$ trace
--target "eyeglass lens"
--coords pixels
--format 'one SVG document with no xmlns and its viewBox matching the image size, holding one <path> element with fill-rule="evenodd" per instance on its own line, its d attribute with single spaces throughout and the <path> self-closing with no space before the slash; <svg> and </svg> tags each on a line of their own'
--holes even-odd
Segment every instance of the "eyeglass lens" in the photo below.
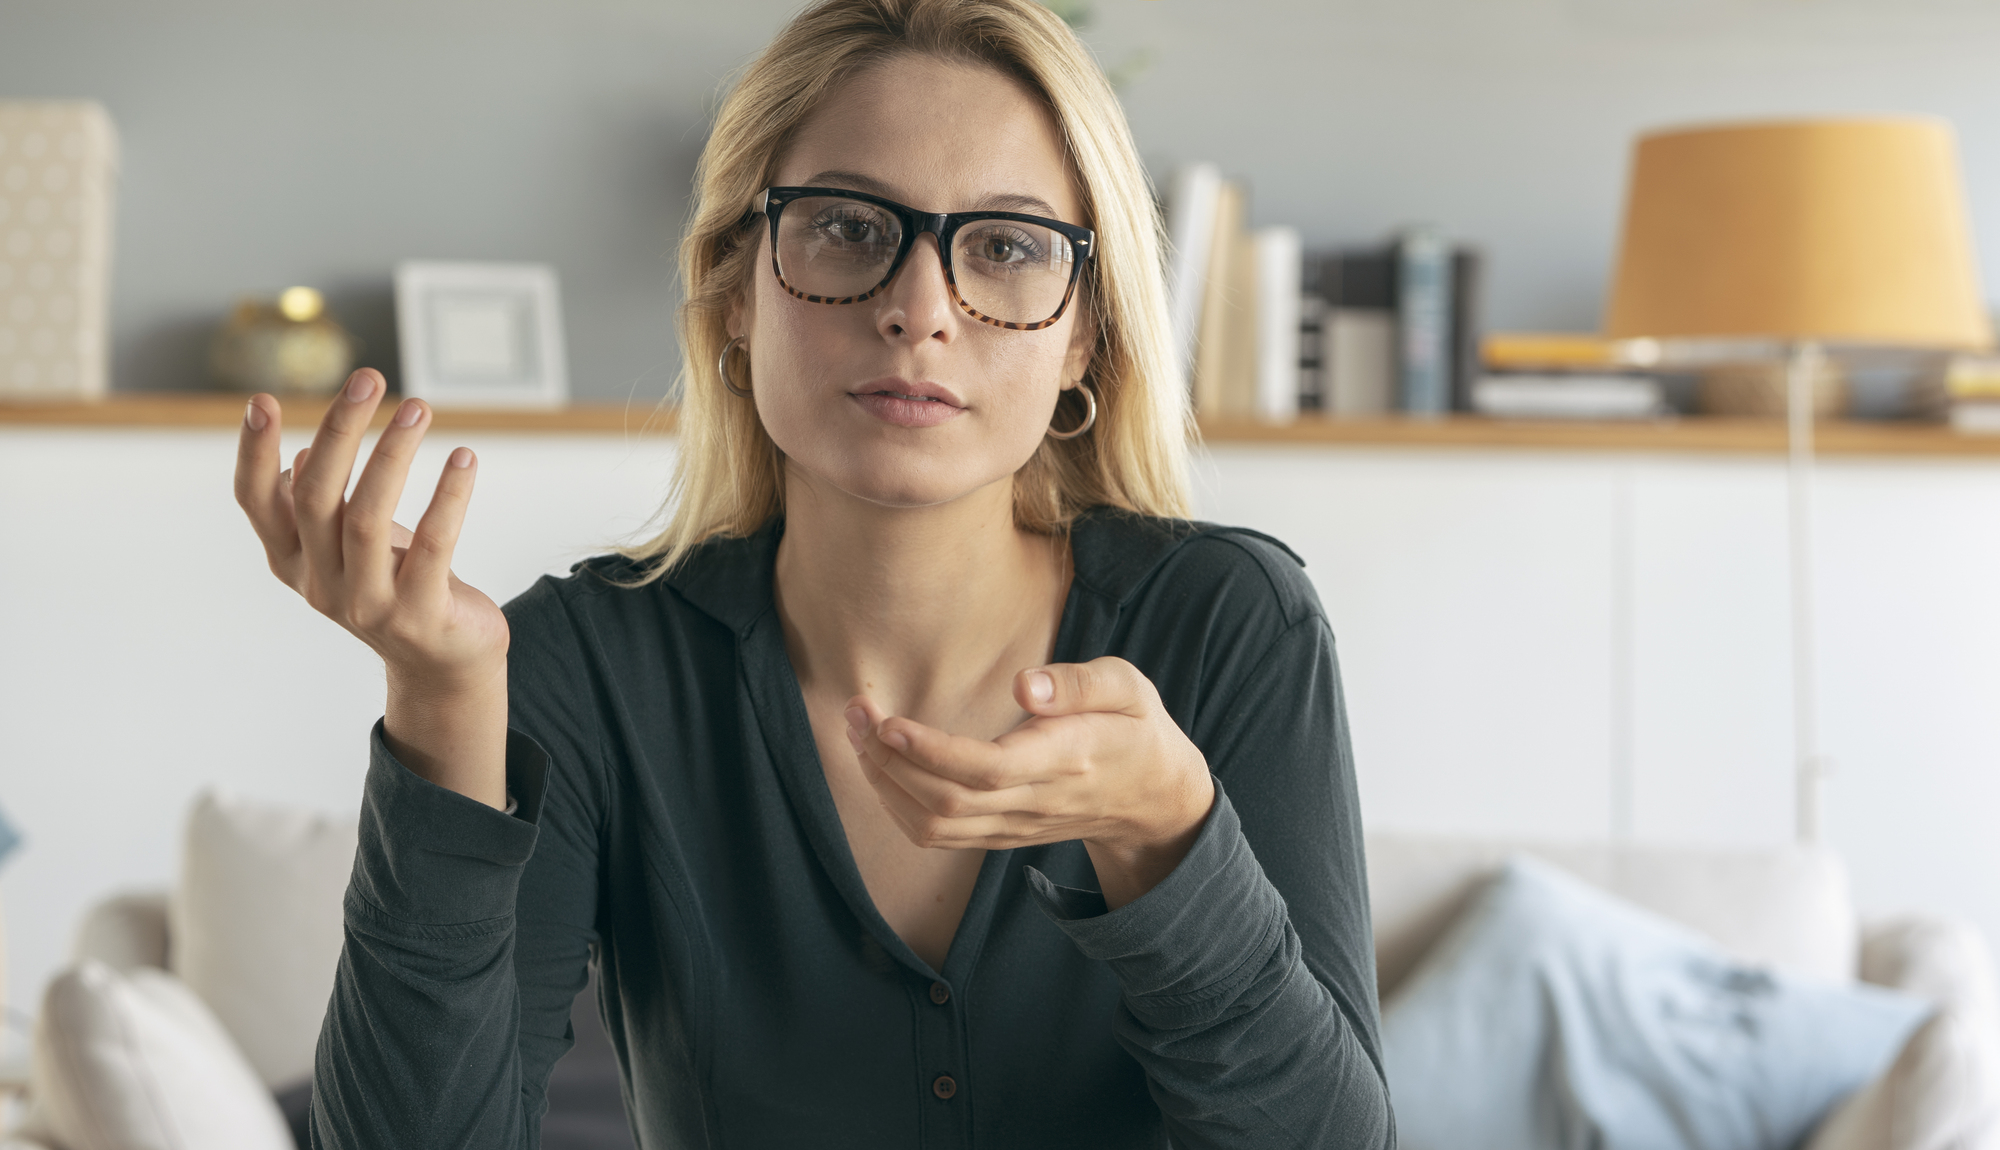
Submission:
<svg viewBox="0 0 2000 1150">
<path fill-rule="evenodd" d="M 776 253 L 779 273 L 788 285 L 805 294 L 838 299 L 865 294 L 883 282 L 903 241 L 903 223 L 897 214 L 872 203 L 840 197 L 807 197 L 785 203 L 780 212 Z M 951 256 L 952 277 L 962 302 L 980 314 L 1002 322 L 1032 324 L 1048 319 L 1059 310 L 1070 287 L 1075 252 L 1068 238 L 1046 227 L 1013 220 L 973 220 L 961 225 L 953 240 Z"/>
</svg>

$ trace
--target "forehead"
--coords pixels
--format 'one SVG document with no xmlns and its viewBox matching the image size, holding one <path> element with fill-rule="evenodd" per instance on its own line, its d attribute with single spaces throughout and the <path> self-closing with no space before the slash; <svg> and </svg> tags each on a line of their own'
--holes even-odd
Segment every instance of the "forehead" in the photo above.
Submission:
<svg viewBox="0 0 2000 1150">
<path fill-rule="evenodd" d="M 777 185 L 811 184 L 823 173 L 854 173 L 876 186 L 863 188 L 927 211 L 961 211 L 995 207 L 1027 211 L 1017 203 L 997 203 L 1029 197 L 1045 202 L 1063 219 L 1081 223 L 1080 200 L 1054 118 L 1042 100 L 1024 83 L 987 65 L 903 54 L 868 67 L 834 87 L 800 126 L 776 167 Z M 834 178 L 837 187 L 855 182 Z"/>
</svg>

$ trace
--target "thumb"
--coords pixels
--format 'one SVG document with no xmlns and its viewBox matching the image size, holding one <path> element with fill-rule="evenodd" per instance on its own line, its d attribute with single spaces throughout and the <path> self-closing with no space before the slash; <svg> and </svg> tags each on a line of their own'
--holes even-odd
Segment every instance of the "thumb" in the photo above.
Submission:
<svg viewBox="0 0 2000 1150">
<path fill-rule="evenodd" d="M 1158 698 L 1152 683 L 1130 663 L 1117 657 L 1105 657 L 1079 664 L 1052 664 L 1020 671 L 1015 677 L 1014 694 L 1018 704 L 1033 715 L 1052 716 L 1093 712 L 1117 712 L 1141 717 Z"/>
</svg>

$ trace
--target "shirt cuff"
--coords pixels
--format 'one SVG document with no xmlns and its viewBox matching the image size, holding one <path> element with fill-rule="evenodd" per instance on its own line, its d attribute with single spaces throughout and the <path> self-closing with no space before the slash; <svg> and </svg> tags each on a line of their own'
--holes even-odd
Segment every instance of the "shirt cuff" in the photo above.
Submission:
<svg viewBox="0 0 2000 1150">
<path fill-rule="evenodd" d="M 422 778 L 402 765 L 387 748 L 379 720 L 370 734 L 370 766 L 364 789 L 360 835 L 350 897 L 358 897 L 378 912 L 400 921 L 429 924 L 463 924 L 512 914 L 520 871 L 533 852 L 549 757 L 531 737 L 509 729 L 506 748 L 507 789 L 516 802 L 512 816 Z"/>
<path fill-rule="evenodd" d="M 1025 868 L 1028 887 L 1045 912 L 1087 956 L 1108 963 L 1129 996 L 1164 1008 L 1170 998 L 1187 1007 L 1228 993 L 1258 973 L 1282 942 L 1288 912 L 1282 897 L 1267 878 L 1242 833 L 1240 821 L 1218 779 L 1215 802 L 1193 846 L 1169 876 L 1137 900 L 1109 911 L 1100 893 L 1058 886 L 1033 866 Z"/>
</svg>

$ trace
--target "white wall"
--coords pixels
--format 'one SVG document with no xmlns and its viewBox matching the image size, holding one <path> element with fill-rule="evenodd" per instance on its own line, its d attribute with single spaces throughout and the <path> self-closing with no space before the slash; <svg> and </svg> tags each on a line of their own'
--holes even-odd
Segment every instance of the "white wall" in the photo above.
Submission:
<svg viewBox="0 0 2000 1150">
<path fill-rule="evenodd" d="M 1625 833 L 1650 841 L 1777 845 L 1793 835 L 1783 474 L 1777 459 L 1220 446 L 1199 466 L 1201 513 L 1275 533 L 1303 555 L 1336 628 L 1354 725 L 1364 814 L 1373 827 L 1574 840 Z M 366 728 L 381 711 L 381 672 L 371 655 L 270 577 L 230 495 L 231 433 L 13 430 L 0 430 L 0 795 L 28 841 L 0 874 L 12 954 L 10 998 L 24 1005 L 63 957 L 81 910 L 115 888 L 170 883 L 184 809 L 204 785 L 335 811 L 358 803 Z M 2000 940 L 2000 838 L 1991 831 L 2000 810 L 2000 618 L 1990 589 L 2000 584 L 2000 464 L 1833 460 L 1820 473 L 1818 562 L 1824 745 L 1840 767 L 1827 795 L 1830 839 L 1852 868 L 1863 909 L 1932 908 L 1968 914 Z M 637 527 L 651 511 L 671 461 L 671 440 L 476 435 L 482 470 L 457 569 L 500 599 Z M 419 468 L 433 476 L 451 439 L 425 451 Z M 405 500 L 406 516 L 419 510 L 427 481 Z"/>
<path fill-rule="evenodd" d="M 65 959 L 78 916 L 90 902 L 122 886 L 159 887 L 172 882 L 184 814 L 196 790 L 208 784 L 328 811 L 358 807 L 368 727 L 382 711 L 382 671 L 371 652 L 306 606 L 266 570 L 260 547 L 230 494 L 235 435 L 228 432 L 59 431 L 0 428 L 0 801 L 26 841 L 0 871 L 10 957 L 7 1000 L 33 1010 L 42 981 Z M 657 438 L 460 435 L 425 445 L 401 517 L 413 524 L 450 447 L 462 442 L 480 452 L 481 471 L 456 565 L 462 577 L 504 601 L 545 572 L 558 572 L 640 527 L 663 493 L 673 441 Z M 286 433 L 287 452 L 307 445 L 309 434 Z"/>
</svg>

